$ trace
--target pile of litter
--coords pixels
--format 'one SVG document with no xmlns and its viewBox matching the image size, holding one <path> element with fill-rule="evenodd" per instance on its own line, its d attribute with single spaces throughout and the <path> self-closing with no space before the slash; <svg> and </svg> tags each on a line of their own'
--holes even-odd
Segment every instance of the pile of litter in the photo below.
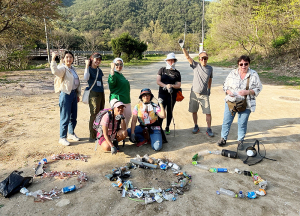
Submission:
<svg viewBox="0 0 300 216">
<path fill-rule="evenodd" d="M 126 166 L 117 168 L 112 170 L 112 174 L 104 175 L 111 181 L 116 181 L 116 183 L 112 183 L 112 187 L 116 187 L 122 189 L 118 191 L 120 191 L 123 197 L 127 197 L 132 200 L 143 202 L 147 204 L 154 202 L 162 203 L 165 200 L 171 201 L 175 201 L 177 199 L 178 195 L 182 195 L 184 192 L 189 190 L 192 177 L 185 172 L 180 171 L 180 167 L 176 164 L 168 161 L 159 159 L 151 158 L 145 154 L 143 158 L 138 155 L 135 159 L 131 159 L 129 163 L 126 164 Z M 134 187 L 132 181 L 128 180 L 124 180 L 129 178 L 131 173 L 130 169 L 142 168 L 143 169 L 155 169 L 159 167 L 161 171 L 172 170 L 176 179 L 176 180 L 170 183 L 170 187 L 165 189 L 157 188 L 159 189 L 151 188 L 140 188 Z"/>
<path fill-rule="evenodd" d="M 230 173 L 245 174 L 243 175 L 252 177 L 255 185 L 259 185 L 259 190 L 257 191 L 251 191 L 244 193 L 240 190 L 238 194 L 233 191 L 222 188 L 218 191 L 217 192 L 218 195 L 221 194 L 227 195 L 233 197 L 245 198 L 254 199 L 258 197 L 259 196 L 265 196 L 266 194 L 266 190 L 268 183 L 267 181 L 261 178 L 258 174 L 251 171 L 245 171 L 247 170 L 242 171 L 236 168 L 235 167 L 234 171 L 226 168 L 210 168 L 207 166 L 199 163 L 197 160 L 199 156 L 204 156 L 212 154 L 225 156 L 226 157 L 233 158 L 237 158 L 237 156 L 236 152 L 231 151 L 222 149 L 222 151 L 218 150 L 212 151 L 204 150 L 199 152 L 192 157 L 192 164 L 201 169 L 206 170 L 207 170 L 212 173 Z"/>
</svg>

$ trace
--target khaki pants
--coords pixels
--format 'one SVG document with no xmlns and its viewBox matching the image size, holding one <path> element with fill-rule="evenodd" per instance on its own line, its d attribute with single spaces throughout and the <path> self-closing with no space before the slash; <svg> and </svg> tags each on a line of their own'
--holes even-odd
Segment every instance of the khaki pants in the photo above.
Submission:
<svg viewBox="0 0 300 216">
<path fill-rule="evenodd" d="M 90 132 L 90 139 L 96 139 L 96 132 L 93 128 L 93 123 L 96 117 L 100 110 L 104 109 L 105 103 L 105 97 L 104 92 L 98 92 L 90 91 L 89 98 L 90 116 L 89 128 Z"/>
</svg>

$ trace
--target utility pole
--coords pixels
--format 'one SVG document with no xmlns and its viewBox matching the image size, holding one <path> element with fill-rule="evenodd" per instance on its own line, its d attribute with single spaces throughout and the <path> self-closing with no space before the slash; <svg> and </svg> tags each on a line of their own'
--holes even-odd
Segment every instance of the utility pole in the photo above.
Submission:
<svg viewBox="0 0 300 216">
<path fill-rule="evenodd" d="M 46 39 L 47 52 L 48 60 L 49 65 L 50 63 L 50 59 L 49 46 L 49 42 L 47 32 L 46 19 L 44 18 L 45 31 Z"/>
<path fill-rule="evenodd" d="M 205 11 L 204 10 L 205 0 L 201 0 L 203 1 L 203 7 L 202 20 L 202 45 L 204 42 L 204 13 Z"/>
</svg>

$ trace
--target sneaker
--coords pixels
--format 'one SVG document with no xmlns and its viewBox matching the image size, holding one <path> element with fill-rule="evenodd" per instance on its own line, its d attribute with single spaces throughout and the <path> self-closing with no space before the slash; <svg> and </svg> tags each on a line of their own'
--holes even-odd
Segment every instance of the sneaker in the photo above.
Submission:
<svg viewBox="0 0 300 216">
<path fill-rule="evenodd" d="M 218 146 L 222 146 L 226 145 L 226 140 L 223 138 L 222 138 L 217 142 Z"/>
<path fill-rule="evenodd" d="M 214 137 L 214 135 L 211 129 L 212 128 L 207 128 L 206 134 L 210 137 Z"/>
<path fill-rule="evenodd" d="M 193 134 L 197 134 L 200 130 L 198 126 L 199 125 L 195 125 L 195 126 L 192 132 Z"/>
<path fill-rule="evenodd" d="M 74 141 L 78 141 L 81 139 L 77 137 L 75 133 L 73 134 L 68 134 L 67 139 L 70 139 Z"/>
<path fill-rule="evenodd" d="M 140 142 L 138 142 L 136 146 L 139 147 L 147 143 L 147 142 L 146 138 L 144 141 Z"/>
<path fill-rule="evenodd" d="M 70 144 L 67 140 L 66 138 L 60 138 L 59 141 L 59 143 L 65 146 L 69 146 Z"/>
<path fill-rule="evenodd" d="M 169 127 L 166 127 L 165 129 L 165 133 L 166 135 L 170 135 L 170 131 Z"/>
</svg>

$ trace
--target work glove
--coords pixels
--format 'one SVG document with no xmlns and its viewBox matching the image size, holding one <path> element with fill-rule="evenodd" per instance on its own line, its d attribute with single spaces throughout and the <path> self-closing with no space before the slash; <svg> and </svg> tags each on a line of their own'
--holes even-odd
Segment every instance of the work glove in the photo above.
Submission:
<svg viewBox="0 0 300 216">
<path fill-rule="evenodd" d="M 181 48 L 185 48 L 184 45 L 184 41 L 181 39 L 180 38 L 178 42 Z"/>
<path fill-rule="evenodd" d="M 117 115 L 115 118 L 117 121 L 123 119 L 125 119 L 124 115 L 120 114 L 121 115 Z"/>
<path fill-rule="evenodd" d="M 173 92 L 173 88 L 169 88 L 168 91 L 171 95 Z"/>
<path fill-rule="evenodd" d="M 161 104 L 163 103 L 163 99 L 162 98 L 158 98 L 158 103 Z"/>
<path fill-rule="evenodd" d="M 112 155 L 115 154 L 117 154 L 117 149 L 114 145 L 112 148 L 111 146 L 111 151 Z"/>
<path fill-rule="evenodd" d="M 130 135 L 130 140 L 133 144 L 134 143 L 136 142 L 135 135 L 134 133 Z"/>
<path fill-rule="evenodd" d="M 207 89 L 207 94 L 209 97 L 211 93 L 210 89 Z"/>
</svg>

